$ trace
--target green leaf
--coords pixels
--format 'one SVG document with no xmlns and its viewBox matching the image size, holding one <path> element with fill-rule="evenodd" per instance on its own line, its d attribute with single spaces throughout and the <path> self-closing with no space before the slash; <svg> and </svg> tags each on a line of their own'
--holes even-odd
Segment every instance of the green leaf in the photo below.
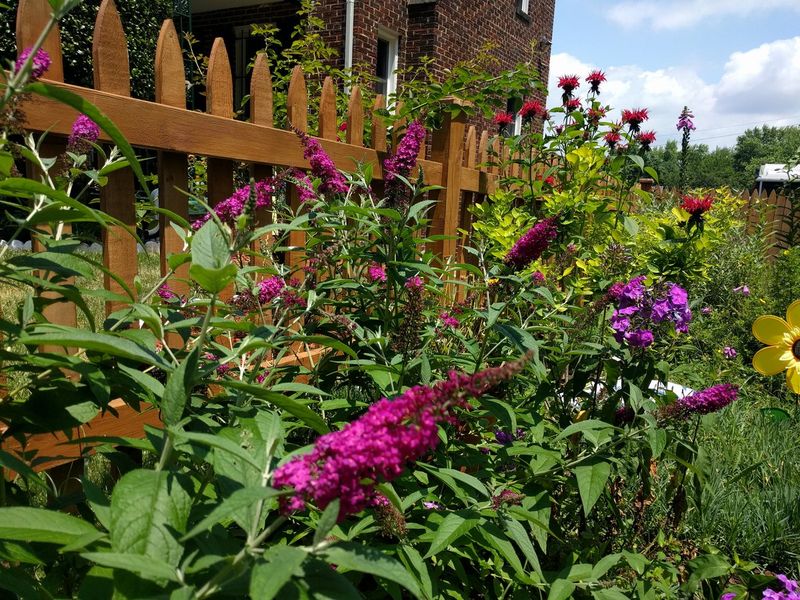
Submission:
<svg viewBox="0 0 800 600">
<path fill-rule="evenodd" d="M 437 529 L 430 547 L 424 558 L 426 559 L 437 554 L 483 521 L 481 517 L 474 512 L 462 512 L 460 513 L 451 513 L 446 516 Z"/>
<path fill-rule="evenodd" d="M 608 429 L 613 427 L 612 425 L 606 422 L 594 419 L 588 419 L 590 420 L 581 421 L 573 424 L 565 428 L 556 438 L 557 440 L 567 438 L 576 433 L 587 431 Z"/>
<path fill-rule="evenodd" d="M 478 492 L 486 498 L 490 498 L 491 496 L 488 490 L 482 482 L 475 477 L 457 470 L 446 468 L 440 468 L 438 469 L 422 464 L 420 466 L 429 470 L 433 474 L 442 473 L 448 475 L 454 479 L 459 481 L 467 485 Z"/>
<path fill-rule="evenodd" d="M 317 547 L 323 542 L 337 522 L 339 517 L 340 507 L 340 502 L 338 498 L 332 501 L 325 509 L 320 518 L 317 525 L 313 540 L 313 547 Z"/>
<path fill-rule="evenodd" d="M 8 178 L 0 182 L 0 195 L 16 197 L 21 196 L 27 197 L 37 194 L 48 198 L 55 203 L 55 206 L 64 205 L 83 215 L 86 219 L 105 225 L 111 222 L 119 224 L 119 222 L 99 211 L 92 209 L 62 192 L 37 181 L 23 178 Z"/>
<path fill-rule="evenodd" d="M 604 489 L 611 472 L 611 463 L 597 458 L 593 458 L 585 463 L 574 468 L 574 471 L 585 515 L 589 515 L 593 507 L 602 493 Z"/>
<path fill-rule="evenodd" d="M 575 589 L 575 584 L 568 580 L 564 579 L 558 579 L 552 583 L 547 599 L 548 600 L 566 600 L 572 597 L 572 593 Z"/>
<path fill-rule="evenodd" d="M 542 570 L 537 556 L 529 535 L 521 523 L 512 519 L 504 519 L 504 523 L 506 530 L 509 535 L 516 543 L 534 570 L 541 576 L 543 576 Z"/>
<path fill-rule="evenodd" d="M 0 449 L 0 466 L 15 472 L 21 476 L 29 484 L 34 484 L 46 493 L 49 493 L 49 487 L 45 484 L 31 467 L 16 457 Z"/>
<path fill-rule="evenodd" d="M 488 542 L 491 547 L 495 549 L 512 568 L 517 573 L 524 576 L 526 574 L 523 568 L 520 560 L 513 546 L 502 531 L 491 523 L 487 526 L 479 530 L 483 538 Z"/>
<path fill-rule="evenodd" d="M 192 264 L 189 269 L 189 276 L 202 288 L 206 291 L 213 294 L 221 292 L 233 282 L 238 271 L 237 267 L 233 264 L 229 264 L 219 269 L 209 269 L 200 265 Z"/>
<path fill-rule="evenodd" d="M 616 553 L 605 556 L 593 566 L 592 571 L 592 579 L 601 579 L 612 567 L 616 566 L 622 557 L 622 553 Z"/>
<path fill-rule="evenodd" d="M 219 270 L 230 264 L 230 249 L 225 234 L 216 220 L 210 219 L 197 231 L 191 236 L 191 255 L 193 264 L 209 270 Z"/>
<path fill-rule="evenodd" d="M 146 556 L 130 553 L 100 552 L 91 552 L 80 554 L 85 559 L 102 566 L 134 572 L 146 578 L 159 579 L 177 582 L 178 578 L 175 568 Z"/>
<path fill-rule="evenodd" d="M 387 556 L 375 549 L 351 543 L 345 543 L 331 546 L 320 553 L 327 561 L 345 569 L 358 571 L 392 581 L 403 587 L 417 598 L 422 598 L 417 582 L 398 561 Z"/>
<path fill-rule="evenodd" d="M 183 553 L 183 548 L 177 538 L 184 533 L 193 499 L 188 492 L 183 481 L 172 473 L 139 469 L 127 473 L 120 479 L 113 491 L 111 501 L 111 535 L 112 547 L 115 551 L 142 555 L 148 557 L 148 562 L 157 562 L 165 566 L 177 567 Z"/>
<path fill-rule="evenodd" d="M 124 136 L 109 118 L 96 107 L 81 96 L 63 88 L 41 82 L 37 82 L 26 85 L 26 91 L 54 99 L 73 108 L 89 117 L 109 136 L 119 149 L 121 153 L 128 161 L 132 169 L 145 193 L 150 194 L 146 179 L 133 149 Z M 77 5 L 77 1 L 66 3 L 71 6 Z"/>
<path fill-rule="evenodd" d="M 239 390 L 256 398 L 269 403 L 291 414 L 299 419 L 309 427 L 321 434 L 329 433 L 329 429 L 323 419 L 315 412 L 304 405 L 284 395 L 276 393 L 259 386 L 231 380 L 224 380 L 217 383 L 222 386 Z"/>
<path fill-rule="evenodd" d="M 265 554 L 264 559 L 257 562 L 252 569 L 250 580 L 250 597 L 262 600 L 272 600 L 299 570 L 301 566 L 308 556 L 307 552 L 299 548 L 290 546 L 279 546 L 271 549 Z"/>
<path fill-rule="evenodd" d="M 139 362 L 171 371 L 172 367 L 153 351 L 149 350 L 130 340 L 120 336 L 50 324 L 37 326 L 33 333 L 20 336 L 19 343 L 31 346 L 49 345 L 81 348 Z"/>
<path fill-rule="evenodd" d="M 202 433 L 181 431 L 176 429 L 170 429 L 170 433 L 178 439 L 201 444 L 209 447 L 218 449 L 245 462 L 260 472 L 263 467 L 255 458 L 237 443 L 225 437 L 218 435 Z"/>
<path fill-rule="evenodd" d="M 340 341 L 328 336 L 322 335 L 307 335 L 303 336 L 292 336 L 292 342 L 304 342 L 310 344 L 314 344 L 331 348 L 349 356 L 352 358 L 357 358 L 357 355 L 355 351 L 347 345 Z"/>
<path fill-rule="evenodd" d="M 602 589 L 593 591 L 592 595 L 595 600 L 629 600 L 629 596 L 626 596 L 617 586 L 612 588 Z"/>
<path fill-rule="evenodd" d="M 8 507 L 0 509 L 0 539 L 20 541 L 40 542 L 67 545 L 84 536 L 98 532 L 91 524 L 81 519 L 62 513 L 44 509 L 28 507 Z"/>
<path fill-rule="evenodd" d="M 162 418 L 166 426 L 172 426 L 178 423 L 182 418 L 198 372 L 197 366 L 200 348 L 196 347 L 189 354 L 169 376 L 166 383 L 161 404 Z"/>
<path fill-rule="evenodd" d="M 258 488 L 254 487 L 249 487 L 236 490 L 228 497 L 223 500 L 203 519 L 180 539 L 184 542 L 209 529 L 217 523 L 230 518 L 237 512 L 252 505 L 258 501 L 278 496 L 281 492 L 272 488 L 262 487 Z"/>
</svg>

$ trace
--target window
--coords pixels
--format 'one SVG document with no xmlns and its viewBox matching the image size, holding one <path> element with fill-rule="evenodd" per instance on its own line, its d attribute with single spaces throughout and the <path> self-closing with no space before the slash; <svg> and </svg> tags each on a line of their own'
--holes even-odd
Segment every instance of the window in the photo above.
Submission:
<svg viewBox="0 0 800 600">
<path fill-rule="evenodd" d="M 235 42 L 234 69 L 233 75 L 234 79 L 234 109 L 238 110 L 244 97 L 249 93 L 249 65 L 254 56 L 257 49 L 251 36 L 251 25 L 234 27 Z"/>
<path fill-rule="evenodd" d="M 530 0 L 516 0 L 517 3 L 516 8 L 516 13 L 518 17 L 525 21 L 530 22 Z"/>
<path fill-rule="evenodd" d="M 521 99 L 515 98 L 511 98 L 507 100 L 506 108 L 506 112 L 514 116 L 514 120 L 512 124 L 503 127 L 501 131 L 502 135 L 509 136 L 516 136 L 521 134 L 522 130 L 522 117 L 519 113 L 522 103 Z"/>
<path fill-rule="evenodd" d="M 375 90 L 376 94 L 381 94 L 388 100 L 389 96 L 396 91 L 396 76 L 398 53 L 398 37 L 395 35 L 383 30 L 378 33 L 377 44 L 375 77 L 376 75 Z"/>
</svg>

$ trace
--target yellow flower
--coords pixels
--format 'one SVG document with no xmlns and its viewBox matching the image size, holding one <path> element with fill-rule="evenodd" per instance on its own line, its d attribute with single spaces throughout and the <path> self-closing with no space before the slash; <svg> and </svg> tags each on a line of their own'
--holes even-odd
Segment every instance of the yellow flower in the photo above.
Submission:
<svg viewBox="0 0 800 600">
<path fill-rule="evenodd" d="M 786 376 L 787 384 L 794 393 L 800 394 L 800 299 L 791 304 L 787 310 L 786 319 L 770 315 L 762 316 L 755 320 L 752 327 L 753 334 L 758 340 L 767 345 L 756 353 L 753 359 L 753 366 L 760 373 L 768 376 L 775 375 L 786 369 Z"/>
</svg>

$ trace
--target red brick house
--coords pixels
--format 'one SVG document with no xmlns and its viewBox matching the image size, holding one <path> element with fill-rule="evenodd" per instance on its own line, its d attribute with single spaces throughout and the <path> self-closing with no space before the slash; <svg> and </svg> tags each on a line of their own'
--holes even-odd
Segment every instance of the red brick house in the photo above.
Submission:
<svg viewBox="0 0 800 600">
<path fill-rule="evenodd" d="M 435 59 L 435 69 L 440 71 L 475 56 L 487 41 L 497 43 L 495 54 L 499 60 L 498 69 L 507 69 L 530 58 L 533 44 L 538 48 L 539 67 L 543 82 L 547 80 L 555 5 L 555 0 L 318 0 L 316 11 L 326 24 L 323 36 L 330 45 L 339 51 L 337 68 L 359 64 L 370 65 L 378 79 L 378 91 L 385 94 L 394 90 L 396 84 L 394 72 L 397 68 L 412 67 L 424 56 Z M 290 32 L 297 23 L 299 0 L 192 0 L 192 29 L 200 44 L 200 50 L 207 53 L 215 37 L 224 37 L 231 60 L 238 99 L 247 91 L 247 64 L 260 48 L 259 41 L 249 36 L 249 25 L 256 23 L 273 23 L 280 28 L 282 41 L 288 40 Z"/>
</svg>

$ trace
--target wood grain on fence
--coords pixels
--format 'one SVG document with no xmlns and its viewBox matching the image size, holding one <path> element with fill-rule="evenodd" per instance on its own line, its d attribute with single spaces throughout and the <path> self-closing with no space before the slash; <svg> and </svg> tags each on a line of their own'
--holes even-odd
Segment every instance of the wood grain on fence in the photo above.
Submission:
<svg viewBox="0 0 800 600">
<path fill-rule="evenodd" d="M 133 147 L 156 150 L 160 206 L 183 219 L 188 219 L 188 155 L 207 158 L 207 200 L 212 206 L 228 197 L 234 189 L 234 163 L 248 163 L 257 179 L 271 175 L 276 167 L 308 170 L 309 166 L 295 132 L 274 127 L 273 84 L 266 54 L 257 55 L 251 79 L 249 123 L 234 118 L 232 72 L 224 40 L 217 38 L 210 53 L 206 84 L 206 112 L 186 110 L 185 72 L 178 35 L 171 20 L 163 22 L 155 54 L 155 102 L 131 98 L 127 42 L 120 17 L 113 0 L 103 0 L 97 15 L 93 44 L 94 89 L 64 83 L 59 28 L 55 27 L 44 42 L 53 62 L 45 78 L 50 84 L 83 97 L 111 119 Z M 476 201 L 496 188 L 498 169 L 486 167 L 490 136 L 488 131 L 465 130 L 465 117 L 445 115 L 442 129 L 433 136 L 431 157 L 427 160 L 425 143 L 419 153 L 425 184 L 445 187 L 433 195 L 439 200 L 433 212 L 431 233 L 445 235 L 434 247 L 441 263 L 464 259 L 456 231 L 469 223 L 465 203 Z M 286 111 L 291 129 L 318 134 L 320 143 L 339 169 L 352 170 L 359 164 L 370 164 L 375 183 L 380 187 L 383 177 L 382 162 L 389 150 L 386 124 L 375 113 L 386 105 L 384 97 L 377 97 L 373 106 L 365 107 L 359 87 L 353 86 L 345 116 L 337 114 L 334 80 L 325 80 L 320 98 L 308 98 L 304 72 L 299 66 L 293 70 L 288 90 Z M 137 261 L 135 236 L 135 180 L 129 168 L 112 173 L 101 193 L 102 208 L 121 222 L 104 233 L 103 261 L 116 277 L 106 277 L 105 288 L 133 299 Z M 55 155 L 62 150 L 78 113 L 67 106 L 42 96 L 32 96 L 23 103 L 28 132 L 49 132 Z M 118 406 L 118 416 L 104 415 L 80 429 L 95 435 L 141 436 L 143 424 L 158 422 L 151 412 L 138 414 L 127 406 Z M 19 0 L 16 35 L 18 48 L 32 47 L 50 16 L 48 0 Z M 168 257 L 185 247 L 166 214 L 159 217 L 162 274 L 169 274 Z M 75 306 L 62 302 L 45 312 L 52 322 L 75 326 Z M 298 249 L 287 256 L 287 263 L 302 276 L 301 264 L 305 239 L 303 232 L 291 232 L 288 244 Z M 33 436 L 26 441 L 41 457 L 45 452 L 61 453 L 66 448 L 53 446 L 56 436 Z M 189 292 L 186 266 L 180 267 L 169 283 L 177 294 Z M 319 107 L 319 131 L 309 132 L 308 113 L 310 102 Z M 392 129 L 391 144 L 395 147 L 406 127 L 398 122 Z M 347 122 L 346 142 L 339 141 L 338 122 Z M 371 125 L 371 147 L 365 147 L 365 118 Z M 296 192 L 290 189 L 290 200 L 295 211 L 300 209 Z M 272 217 L 265 213 L 257 217 L 262 224 Z M 108 306 L 109 311 L 124 305 L 121 300 Z M 107 144 L 112 141 L 102 132 L 99 142 Z"/>
</svg>

